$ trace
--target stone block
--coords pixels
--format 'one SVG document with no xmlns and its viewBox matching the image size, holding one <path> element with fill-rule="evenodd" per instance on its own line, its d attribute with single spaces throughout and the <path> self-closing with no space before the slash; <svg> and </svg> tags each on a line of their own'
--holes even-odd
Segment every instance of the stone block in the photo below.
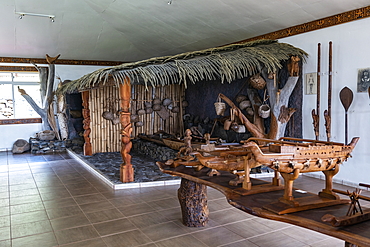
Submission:
<svg viewBox="0 0 370 247">
<path fill-rule="evenodd" d="M 12 149 L 12 153 L 22 153 L 30 150 L 30 146 L 29 142 L 23 139 L 18 139 L 13 145 Z"/>
</svg>

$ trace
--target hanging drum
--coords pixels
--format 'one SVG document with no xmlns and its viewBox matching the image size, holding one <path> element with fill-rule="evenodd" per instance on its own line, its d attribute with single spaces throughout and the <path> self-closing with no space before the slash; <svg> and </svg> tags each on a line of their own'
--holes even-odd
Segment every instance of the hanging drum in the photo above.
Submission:
<svg viewBox="0 0 370 247">
<path fill-rule="evenodd" d="M 269 105 L 265 104 L 264 104 L 260 106 L 258 110 L 259 116 L 263 118 L 268 118 L 270 115 L 270 109 Z"/>
<path fill-rule="evenodd" d="M 249 80 L 251 86 L 254 88 L 259 90 L 264 88 L 266 85 L 266 81 L 261 77 L 259 73 L 258 74 L 251 76 Z"/>
</svg>

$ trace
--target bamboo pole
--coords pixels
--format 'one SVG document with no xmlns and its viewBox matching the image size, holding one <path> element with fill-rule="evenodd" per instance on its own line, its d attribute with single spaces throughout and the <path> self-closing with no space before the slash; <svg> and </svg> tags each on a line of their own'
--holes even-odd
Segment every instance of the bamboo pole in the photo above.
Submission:
<svg viewBox="0 0 370 247">
<path fill-rule="evenodd" d="M 96 102 L 98 97 L 96 89 L 95 89 L 91 91 L 93 92 L 92 104 L 92 124 L 92 130 L 93 136 L 92 140 L 93 146 L 93 152 L 94 154 L 97 153 L 98 144 L 97 139 L 96 132 L 97 126 L 98 128 L 96 121 L 97 121 L 96 114 Z"/>
</svg>

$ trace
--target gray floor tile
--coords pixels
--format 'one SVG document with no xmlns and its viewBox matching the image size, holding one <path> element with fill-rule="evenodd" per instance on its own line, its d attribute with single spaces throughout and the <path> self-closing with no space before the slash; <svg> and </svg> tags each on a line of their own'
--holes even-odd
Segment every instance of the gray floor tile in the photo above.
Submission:
<svg viewBox="0 0 370 247">
<path fill-rule="evenodd" d="M 219 227 L 213 228 L 198 232 L 196 232 L 192 234 L 193 236 L 209 246 L 217 246 L 229 243 L 231 242 L 240 241 L 244 239 L 243 237 L 221 226 Z"/>
<path fill-rule="evenodd" d="M 68 207 L 47 209 L 47 213 L 49 217 L 49 219 L 54 219 L 58 218 L 71 216 L 75 215 L 80 214 L 82 213 L 81 209 L 77 206 L 70 206 Z"/>
<path fill-rule="evenodd" d="M 176 237 L 176 236 L 188 234 L 188 233 L 184 228 L 179 226 L 172 222 L 164 222 L 166 223 L 157 224 L 147 227 L 140 228 L 143 233 L 150 238 L 154 242 L 162 240 L 169 238 Z"/>
<path fill-rule="evenodd" d="M 2 240 L 4 241 L 0 241 L 0 247 L 11 247 L 12 245 L 12 244 L 11 240 Z"/>
<path fill-rule="evenodd" d="M 111 220 L 113 221 L 108 221 L 101 223 L 97 223 L 93 225 L 100 235 L 100 236 L 104 236 L 108 235 L 115 234 L 122 232 L 129 231 L 136 229 L 136 227 L 130 220 L 126 218 L 121 218 L 123 219 Z"/>
<path fill-rule="evenodd" d="M 49 221 L 47 220 L 45 221 L 39 221 L 27 223 L 16 225 L 12 225 L 11 228 L 11 232 L 12 238 L 15 238 L 27 236 L 44 233 L 48 232 L 52 232 L 52 228 Z"/>
<path fill-rule="evenodd" d="M 153 207 L 148 204 L 144 202 L 145 203 L 142 203 L 130 205 L 118 207 L 118 208 L 126 217 L 132 216 L 149 213 L 155 211 Z"/>
<path fill-rule="evenodd" d="M 12 239 L 12 247 L 25 247 L 23 246 L 32 247 L 52 247 L 58 245 L 57 241 L 53 232 L 49 232 L 47 233 L 39 234 L 30 236 Z"/>
<path fill-rule="evenodd" d="M 105 237 L 103 237 L 104 242 L 110 247 L 116 247 L 122 245 L 123 242 L 125 247 L 130 247 L 142 245 L 146 244 L 151 242 L 152 241 L 141 232 L 142 231 L 136 230 L 132 230 L 134 231 L 130 231 L 113 235 Z"/>
<path fill-rule="evenodd" d="M 96 202 L 103 201 L 107 200 L 102 194 L 98 193 L 94 194 L 93 194 L 78 196 L 74 197 L 75 201 L 80 205 L 90 203 Z"/>
<path fill-rule="evenodd" d="M 224 247 L 258 247 L 257 245 L 247 240 L 243 240 L 241 241 L 235 242 L 223 245 L 221 246 Z"/>
<path fill-rule="evenodd" d="M 203 243 L 194 237 L 190 235 L 183 235 L 185 236 L 181 236 L 173 238 L 166 240 L 155 242 L 156 246 L 161 247 L 189 247 L 190 245 L 193 247 L 207 247 L 207 245 Z"/>
<path fill-rule="evenodd" d="M 263 247 L 283 247 L 281 246 L 288 247 L 304 247 L 308 246 L 306 244 L 288 236 L 284 234 L 280 234 L 282 233 L 278 231 L 276 232 L 269 232 L 262 235 L 259 235 L 255 237 L 248 238 L 249 241 L 252 242 L 258 246 Z"/>
<path fill-rule="evenodd" d="M 48 216 L 45 210 L 40 210 L 42 211 L 37 211 L 19 214 L 14 214 L 10 216 L 12 226 L 13 225 L 17 225 L 21 224 L 34 222 L 39 221 L 48 220 Z"/>
<path fill-rule="evenodd" d="M 118 210 L 119 209 L 113 208 L 112 209 L 97 211 L 89 213 L 86 213 L 86 215 L 92 224 L 93 223 L 98 223 L 106 221 L 114 220 L 126 217 Z"/>
<path fill-rule="evenodd" d="M 157 224 L 167 222 L 169 221 L 164 216 L 157 212 L 153 212 L 151 213 L 143 214 L 135 216 L 129 217 L 130 221 L 132 221 L 137 227 L 141 228 L 146 227 Z"/>
<path fill-rule="evenodd" d="M 90 225 L 90 223 L 86 216 L 82 213 L 80 213 L 72 216 L 54 219 L 50 220 L 52 226 L 55 232 L 56 231 L 71 228 L 87 225 Z"/>
<path fill-rule="evenodd" d="M 226 228 L 235 233 L 245 238 L 253 237 L 257 235 L 263 234 L 269 232 L 271 232 L 273 229 L 254 220 L 254 219 L 250 219 L 248 220 L 240 221 L 238 222 L 225 225 L 225 229 Z"/>
<path fill-rule="evenodd" d="M 97 211 L 101 211 L 103 209 L 110 209 L 115 207 L 107 200 L 104 201 L 95 202 L 79 205 L 79 206 L 84 213 L 89 213 Z"/>
<path fill-rule="evenodd" d="M 0 230 L 0 241 L 11 239 L 11 236 L 10 227 L 1 227 Z"/>
<path fill-rule="evenodd" d="M 89 239 L 90 240 L 80 241 L 64 245 L 62 246 L 65 247 L 105 247 L 107 246 L 100 236 L 99 238 Z"/>
<path fill-rule="evenodd" d="M 96 231 L 93 226 L 89 225 L 90 226 L 85 226 L 73 228 L 57 231 L 55 233 L 57 240 L 60 245 L 65 244 L 67 244 L 79 241 L 86 240 L 99 237 L 99 235 Z"/>
</svg>

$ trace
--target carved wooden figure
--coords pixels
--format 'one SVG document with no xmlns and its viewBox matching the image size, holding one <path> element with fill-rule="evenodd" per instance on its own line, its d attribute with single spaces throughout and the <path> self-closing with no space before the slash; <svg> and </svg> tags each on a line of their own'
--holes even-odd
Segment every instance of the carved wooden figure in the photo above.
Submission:
<svg viewBox="0 0 370 247">
<path fill-rule="evenodd" d="M 92 148 L 90 138 L 89 136 L 91 132 L 90 125 L 91 120 L 90 118 L 89 99 L 89 91 L 84 91 L 81 93 L 82 99 L 82 104 L 83 108 L 82 110 L 83 120 L 83 124 L 84 134 L 83 132 L 84 140 L 84 155 L 91 156 L 92 154 Z"/>
<path fill-rule="evenodd" d="M 132 128 L 130 116 L 130 109 L 131 87 L 130 80 L 126 78 L 123 84 L 120 84 L 119 88 L 120 96 L 120 104 L 121 108 L 120 115 L 120 120 L 122 128 L 121 131 L 121 142 L 122 140 L 121 154 L 123 161 L 121 165 L 120 174 L 120 180 L 123 182 L 130 182 L 134 181 L 134 172 L 131 161 L 131 157 L 130 152 L 132 147 L 131 136 Z"/>
</svg>

